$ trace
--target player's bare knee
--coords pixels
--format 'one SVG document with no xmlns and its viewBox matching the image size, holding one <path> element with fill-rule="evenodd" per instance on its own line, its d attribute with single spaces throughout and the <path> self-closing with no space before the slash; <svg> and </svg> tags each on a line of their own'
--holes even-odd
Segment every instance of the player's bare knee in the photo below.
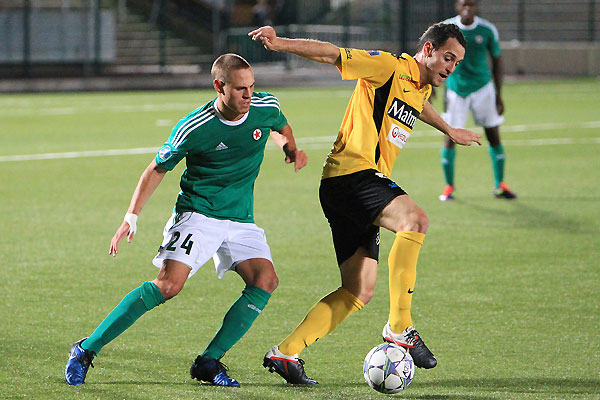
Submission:
<svg viewBox="0 0 600 400">
<path fill-rule="evenodd" d="M 407 231 L 411 231 L 423 233 L 426 233 L 429 224 L 429 220 L 427 215 L 421 208 L 416 208 L 397 221 L 396 228 L 396 232 Z"/>
<path fill-rule="evenodd" d="M 375 284 L 365 284 L 364 282 L 352 281 L 346 281 L 348 280 L 342 282 L 342 287 L 347 290 L 364 304 L 366 304 L 371 300 L 374 295 Z"/>
<path fill-rule="evenodd" d="M 166 301 L 176 296 L 180 292 L 183 287 L 183 284 L 179 282 L 174 282 L 167 280 L 155 280 L 154 283 L 158 288 L 161 293 Z"/>
<path fill-rule="evenodd" d="M 255 276 L 254 282 L 250 282 L 248 283 L 258 287 L 272 294 L 278 286 L 279 282 L 277 275 L 273 269 L 264 269 Z"/>
<path fill-rule="evenodd" d="M 356 296 L 362 303 L 366 305 L 373 297 L 374 293 L 374 287 L 372 288 L 363 288 L 358 296 Z"/>
<path fill-rule="evenodd" d="M 258 286 L 262 288 L 264 290 L 270 293 L 273 293 L 278 286 L 279 282 L 277 275 L 274 272 L 271 276 L 263 277 L 257 285 Z"/>
<path fill-rule="evenodd" d="M 426 233 L 427 229 L 428 229 L 429 221 L 427 214 L 421 209 L 420 209 L 415 219 L 416 219 L 417 229 L 413 230 L 421 233 Z"/>
</svg>

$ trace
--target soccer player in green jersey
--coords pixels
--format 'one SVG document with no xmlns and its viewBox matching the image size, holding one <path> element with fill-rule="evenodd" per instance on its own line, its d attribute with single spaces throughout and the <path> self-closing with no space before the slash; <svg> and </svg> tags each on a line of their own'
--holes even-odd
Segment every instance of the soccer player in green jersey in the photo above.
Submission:
<svg viewBox="0 0 600 400">
<path fill-rule="evenodd" d="M 483 127 L 490 146 L 489 151 L 493 168 L 495 183 L 494 194 L 496 198 L 513 199 L 517 197 L 504 182 L 505 153 L 499 136 L 499 126 L 503 121 L 504 106 L 501 95 L 502 75 L 501 53 L 498 40 L 498 31 L 492 23 L 476 15 L 478 10 L 479 0 L 457 0 L 455 5 L 458 15 L 443 22 L 458 25 L 467 42 L 465 58 L 446 82 L 445 112 L 442 116 L 450 126 L 464 128 L 470 110 L 476 124 Z M 455 143 L 445 137 L 444 146 L 441 153 L 442 165 L 446 183 L 443 193 L 439 197 L 440 201 L 452 200 L 455 186 L 454 179 Z M 488 65 L 488 53 L 492 59 L 492 71 Z"/>
<path fill-rule="evenodd" d="M 289 163 L 294 163 L 296 172 L 307 164 L 307 155 L 296 147 L 292 131 L 275 96 L 265 92 L 254 92 L 254 74 L 248 62 L 236 54 L 225 54 L 216 59 L 211 70 L 217 98 L 205 104 L 182 119 L 175 125 L 169 138 L 143 173 L 135 190 L 123 222 L 111 240 L 110 254 L 117 256 L 120 242 L 126 237 L 130 243 L 135 234 L 137 217 L 167 172 L 173 169 L 178 162 L 186 157 L 187 168 L 181 177 L 180 190 L 173 214 L 164 228 L 164 240 L 153 262 L 161 270 L 155 280 L 146 282 L 126 295 L 89 337 L 80 340 L 73 345 L 65 371 L 65 380 L 72 385 L 83 384 L 92 361 L 102 348 L 131 326 L 143 314 L 177 295 L 187 280 L 212 257 L 220 279 L 228 271 L 236 271 L 246 284 L 242 294 L 225 315 L 220 329 L 206 348 L 193 362 L 190 373 L 193 378 L 220 386 L 239 387 L 239 382 L 227 375 L 227 369 L 219 360 L 242 337 L 265 307 L 278 282 L 264 232 L 253 223 L 253 187 L 263 159 L 265 147 L 270 131 L 274 131 Z"/>
</svg>

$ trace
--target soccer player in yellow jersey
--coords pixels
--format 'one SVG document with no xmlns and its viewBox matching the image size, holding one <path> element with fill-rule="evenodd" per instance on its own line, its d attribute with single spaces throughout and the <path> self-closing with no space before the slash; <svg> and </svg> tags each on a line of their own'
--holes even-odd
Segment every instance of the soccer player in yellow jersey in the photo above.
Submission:
<svg viewBox="0 0 600 400">
<path fill-rule="evenodd" d="M 304 39 L 279 38 L 272 27 L 262 27 L 249 33 L 253 40 L 259 41 L 269 50 L 290 52 L 318 62 L 336 65 L 344 79 L 358 79 L 357 84 L 349 103 L 337 138 L 325 164 L 319 192 L 322 208 L 329 222 L 341 275 L 341 287 L 321 299 L 308 313 L 300 325 L 281 343 L 266 354 L 263 365 L 293 384 L 317 384 L 315 380 L 307 377 L 299 354 L 303 349 L 329 333 L 352 313 L 359 310 L 372 298 L 376 281 L 379 244 L 379 227 L 395 232 L 396 237 L 388 258 L 390 302 L 389 319 L 382 331 L 383 339 L 408 348 L 417 367 L 434 368 L 438 362 L 414 328 L 410 313 L 412 294 L 415 288 L 417 258 L 428 226 L 428 216 L 398 185 L 388 178 L 396 158 L 406 144 L 417 118 L 438 129 L 456 143 L 469 146 L 474 142 L 480 144 L 480 136 L 468 130 L 451 128 L 434 110 L 428 101 L 432 86 L 440 86 L 463 59 L 465 52 L 465 39 L 456 25 L 440 23 L 431 26 L 421 37 L 417 54 L 413 57 L 405 53 L 399 56 L 384 52 L 340 48 L 330 43 Z"/>
</svg>

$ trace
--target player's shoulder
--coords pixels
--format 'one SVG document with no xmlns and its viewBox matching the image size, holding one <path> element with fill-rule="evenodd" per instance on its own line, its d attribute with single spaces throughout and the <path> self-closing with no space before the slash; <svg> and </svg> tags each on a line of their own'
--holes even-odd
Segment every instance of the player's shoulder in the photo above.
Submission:
<svg viewBox="0 0 600 400">
<path fill-rule="evenodd" d="M 376 59 L 380 59 L 393 60 L 398 58 L 398 56 L 397 55 L 387 51 L 381 50 L 363 50 L 365 56 Z"/>
<path fill-rule="evenodd" d="M 188 114 L 182 118 L 180 122 L 192 119 L 196 119 L 199 117 L 214 117 L 216 114 L 214 108 L 214 100 L 212 100 L 195 109 Z"/>
<path fill-rule="evenodd" d="M 446 19 L 442 21 L 441 22 L 445 24 L 452 24 L 459 25 L 460 21 L 460 16 L 455 16 Z"/>
<path fill-rule="evenodd" d="M 184 134 L 186 136 L 192 131 L 200 128 L 210 121 L 216 118 L 217 114 L 214 105 L 214 100 L 208 102 L 194 110 L 179 120 L 179 121 L 174 127 L 172 131 L 173 135 L 180 136 Z"/>
<path fill-rule="evenodd" d="M 267 92 L 253 92 L 251 99 L 251 107 L 266 108 L 275 108 L 280 110 L 280 105 L 279 101 L 277 97 L 271 93 Z"/>
<path fill-rule="evenodd" d="M 482 29 L 490 31 L 490 32 L 497 41 L 499 37 L 498 31 L 496 27 L 493 23 L 486 19 L 481 17 L 477 17 L 477 23 L 479 28 Z"/>
</svg>

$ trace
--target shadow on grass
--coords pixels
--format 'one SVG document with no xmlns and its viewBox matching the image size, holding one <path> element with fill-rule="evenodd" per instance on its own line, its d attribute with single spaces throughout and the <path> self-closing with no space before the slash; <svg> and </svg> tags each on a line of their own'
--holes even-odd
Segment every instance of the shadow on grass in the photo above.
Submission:
<svg viewBox="0 0 600 400">
<path fill-rule="evenodd" d="M 515 226 L 528 227 L 534 227 L 545 230 L 572 233 L 589 234 L 598 232 L 597 225 L 591 220 L 584 221 L 580 218 L 572 218 L 553 211 L 545 210 L 528 205 L 518 199 L 516 200 L 498 200 L 507 202 L 511 206 L 510 210 L 500 210 L 496 207 L 486 206 L 481 202 L 475 202 L 471 199 L 467 200 L 455 200 L 456 202 L 468 207 L 481 213 L 497 217 L 507 218 L 511 220 Z M 585 201 L 594 202 L 598 202 L 598 198 L 591 197 Z M 560 211 L 560 208 L 555 209 Z"/>
<path fill-rule="evenodd" d="M 569 394 L 577 394 L 581 395 L 600 394 L 600 379 L 547 378 L 496 378 L 494 379 L 459 379 L 441 380 L 430 383 L 425 383 L 413 382 L 414 386 L 419 388 L 434 387 L 449 389 L 463 389 L 490 392 L 531 393 L 564 394 L 567 399 Z"/>
</svg>

